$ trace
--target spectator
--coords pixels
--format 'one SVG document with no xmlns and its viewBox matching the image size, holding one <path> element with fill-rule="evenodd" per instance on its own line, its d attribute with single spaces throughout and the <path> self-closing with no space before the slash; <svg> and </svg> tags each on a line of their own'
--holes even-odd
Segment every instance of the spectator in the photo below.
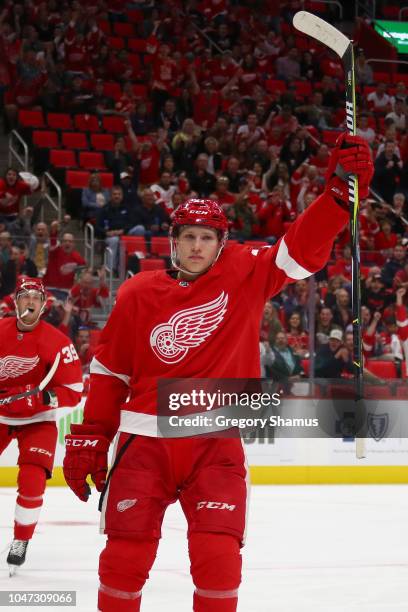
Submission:
<svg viewBox="0 0 408 612">
<path fill-rule="evenodd" d="M 363 287 L 362 294 L 362 304 L 368 307 L 372 311 L 383 311 L 393 300 L 393 296 L 386 292 L 381 274 L 379 273 L 373 275 Z"/>
<path fill-rule="evenodd" d="M 369 115 L 363 112 L 360 116 L 356 133 L 367 141 L 370 146 L 375 142 L 376 137 L 376 133 L 373 128 L 369 124 Z"/>
<path fill-rule="evenodd" d="M 370 65 L 366 63 L 366 58 L 363 49 L 359 49 L 356 56 L 355 68 L 356 80 L 359 85 L 370 85 L 374 82 L 374 78 L 373 71 Z"/>
<path fill-rule="evenodd" d="M 3 178 L 0 178 L 0 222 L 4 222 L 7 225 L 15 221 L 20 213 L 20 206 L 21 198 L 25 195 L 29 195 L 39 187 L 39 182 L 37 178 L 29 173 L 19 173 L 13 168 L 9 166 Z"/>
<path fill-rule="evenodd" d="M 141 194 L 141 205 L 135 208 L 133 212 L 132 218 L 135 225 L 135 229 L 139 234 L 141 229 L 143 234 L 152 235 L 167 235 L 166 233 L 169 227 L 169 215 L 161 206 L 155 203 L 155 197 L 153 191 L 147 187 Z"/>
<path fill-rule="evenodd" d="M 288 51 L 287 55 L 279 57 L 276 61 L 276 73 L 277 78 L 287 81 L 300 79 L 301 73 L 301 68 L 298 49 L 294 47 Z"/>
<path fill-rule="evenodd" d="M 91 112 L 96 114 L 100 117 L 113 113 L 114 105 L 113 99 L 106 95 L 104 89 L 105 87 L 103 79 L 97 79 L 92 97 L 89 103 L 89 109 Z"/>
<path fill-rule="evenodd" d="M 262 342 L 259 342 L 260 354 L 261 369 L 260 378 L 270 378 L 270 366 L 272 365 L 274 358 L 270 344 L 266 341 Z"/>
<path fill-rule="evenodd" d="M 60 245 L 57 240 L 58 233 L 60 229 L 60 223 L 56 221 L 51 222 L 50 240 L 50 244 L 48 252 L 48 265 L 46 273 L 44 277 L 44 283 L 46 287 L 58 299 L 65 300 L 75 280 L 75 273 L 78 267 L 87 265 L 85 261 L 78 251 L 75 250 L 75 237 L 70 233 L 63 233 Z"/>
<path fill-rule="evenodd" d="M 406 247 L 398 243 L 393 250 L 392 256 L 388 259 L 383 267 L 382 274 L 382 278 L 387 288 L 391 288 L 393 285 L 393 281 L 395 276 L 398 271 L 403 270 L 406 262 Z"/>
<path fill-rule="evenodd" d="M 283 331 L 283 328 L 278 316 L 278 312 L 275 306 L 268 300 L 264 306 L 263 316 L 261 321 L 260 330 L 260 342 L 268 342 L 272 346 L 274 345 L 277 332 Z"/>
<path fill-rule="evenodd" d="M 216 181 L 216 189 L 214 193 L 210 195 L 211 199 L 215 199 L 219 204 L 228 218 L 232 220 L 234 219 L 233 208 L 237 196 L 230 191 L 229 190 L 229 181 L 228 177 L 224 176 L 219 176 Z"/>
<path fill-rule="evenodd" d="M 336 329 L 330 331 L 328 343 L 319 347 L 316 354 L 315 363 L 315 376 L 318 378 L 327 378 L 331 379 L 336 378 L 340 378 L 344 370 L 350 371 L 350 357 L 349 352 L 343 343 L 343 331 Z"/>
<path fill-rule="evenodd" d="M 122 188 L 123 194 L 123 204 L 131 210 L 136 206 L 140 204 L 140 198 L 138 192 L 138 174 L 133 166 L 128 166 L 124 171 L 119 174 L 119 181 L 116 183 Z M 114 175 L 114 179 L 117 177 Z"/>
<path fill-rule="evenodd" d="M 397 98 L 395 102 L 393 111 L 387 114 L 385 118 L 390 119 L 394 122 L 396 129 L 401 133 L 405 131 L 407 127 L 407 107 L 404 101 Z"/>
<path fill-rule="evenodd" d="M 90 364 L 92 360 L 94 355 L 94 351 L 91 347 L 91 332 L 89 328 L 85 326 L 80 326 L 74 338 L 74 345 L 81 363 L 82 369 L 83 374 L 89 374 Z"/>
<path fill-rule="evenodd" d="M 91 324 L 91 308 L 101 308 L 103 304 L 102 300 L 109 297 L 109 290 L 106 284 L 106 279 L 105 268 L 98 269 L 99 287 L 93 287 L 93 279 L 91 270 L 87 269 L 82 272 L 78 282 L 70 289 L 70 297 L 74 306 L 78 309 L 78 315 L 81 323 L 87 325 Z"/>
<path fill-rule="evenodd" d="M 12 244 L 12 239 L 11 235 L 8 231 L 0 232 L 0 269 L 3 268 L 10 258 L 11 254 Z"/>
<path fill-rule="evenodd" d="M 352 321 L 352 313 L 350 307 L 350 296 L 348 291 L 344 288 L 340 288 L 336 290 L 336 305 L 332 308 L 333 314 L 333 322 L 340 326 L 344 330 Z"/>
<path fill-rule="evenodd" d="M 259 236 L 266 238 L 269 243 L 274 244 L 285 232 L 285 223 L 293 219 L 291 208 L 286 201 L 282 199 L 280 187 L 275 187 L 269 194 L 258 212 L 259 226 Z"/>
<path fill-rule="evenodd" d="M 37 269 L 33 261 L 28 258 L 26 246 L 23 244 L 19 246 L 15 245 L 11 246 L 10 253 L 8 260 L 0 269 L 1 286 L 0 287 L 0 297 L 3 297 L 14 292 L 16 285 L 17 279 L 19 275 L 29 276 L 31 278 L 37 277 Z"/>
<path fill-rule="evenodd" d="M 195 169 L 189 176 L 190 188 L 196 192 L 200 198 L 206 198 L 215 190 L 215 180 L 214 175 L 208 172 L 207 170 L 209 159 L 207 154 L 202 153 L 198 155 L 195 164 Z"/>
<path fill-rule="evenodd" d="M 34 230 L 30 238 L 29 247 L 29 258 L 33 260 L 37 268 L 39 276 L 44 276 L 48 265 L 48 256 L 50 244 L 48 226 L 45 222 L 39 222 L 34 225 Z"/>
<path fill-rule="evenodd" d="M 375 159 L 375 171 L 372 183 L 373 188 L 382 196 L 385 201 L 391 202 L 400 182 L 402 175 L 403 162 L 398 157 L 395 152 L 395 143 L 391 141 L 386 141 L 385 144 L 384 151 Z"/>
<path fill-rule="evenodd" d="M 175 133 L 179 131 L 182 125 L 182 121 L 180 116 L 177 110 L 176 101 L 172 98 L 168 98 L 165 102 L 163 107 L 159 114 L 157 121 L 157 127 L 161 127 L 167 131 L 171 140 L 174 137 Z"/>
<path fill-rule="evenodd" d="M 84 222 L 91 221 L 94 223 L 98 214 L 100 209 L 110 200 L 110 194 L 109 190 L 103 188 L 101 182 L 99 173 L 94 173 L 90 175 L 87 187 L 82 190 L 81 198 L 82 204 L 82 213 Z"/>
<path fill-rule="evenodd" d="M 172 177 L 170 173 L 166 171 L 162 171 L 160 175 L 160 179 L 159 183 L 151 185 L 151 189 L 155 197 L 156 204 L 158 204 L 170 215 L 173 209 L 173 203 L 172 199 L 177 189 L 173 183 L 172 185 Z"/>
<path fill-rule="evenodd" d="M 288 346 L 293 349 L 291 350 L 302 359 L 309 356 L 309 335 L 304 331 L 301 317 L 299 313 L 295 311 L 290 316 L 288 320 L 287 333 Z"/>
<path fill-rule="evenodd" d="M 398 235 L 392 232 L 392 225 L 390 221 L 385 218 L 380 224 L 381 229 L 375 236 L 375 249 L 382 251 L 385 256 L 388 256 L 396 245 L 398 240 Z"/>
<path fill-rule="evenodd" d="M 128 207 L 123 203 L 123 190 L 121 186 L 117 185 L 112 188 L 110 200 L 100 210 L 96 220 L 96 232 L 97 236 L 104 239 L 107 247 L 111 248 L 111 255 L 109 259 L 109 264 L 115 272 L 118 272 L 119 266 L 119 253 L 120 237 L 128 233 L 131 235 L 144 235 L 144 228 L 137 224 L 133 228 L 132 218 L 132 214 Z"/>
<path fill-rule="evenodd" d="M 408 289 L 408 262 L 405 262 L 402 270 L 397 271 L 394 277 L 393 284 L 393 290 L 397 289 L 402 288 Z"/>
<path fill-rule="evenodd" d="M 172 147 L 176 164 L 179 169 L 188 173 L 193 171 L 194 161 L 199 151 L 201 138 L 201 129 L 196 125 L 192 119 L 189 118 L 184 120 L 181 130 L 176 133 L 172 141 Z"/>
<path fill-rule="evenodd" d="M 316 335 L 316 342 L 317 346 L 323 345 L 328 343 L 330 334 L 332 330 L 336 329 L 341 331 L 341 326 L 333 322 L 333 314 L 332 309 L 326 306 L 322 306 L 318 314 L 315 331 Z"/>
<path fill-rule="evenodd" d="M 207 165 L 206 170 L 209 174 L 216 175 L 221 172 L 222 162 L 222 156 L 219 150 L 219 144 L 216 138 L 209 136 L 204 141 L 205 152 L 207 156 Z"/>
<path fill-rule="evenodd" d="M 285 392 L 290 392 L 291 383 L 299 379 L 302 370 L 300 357 L 296 355 L 290 346 L 289 347 L 286 332 L 282 331 L 276 334 L 275 342 L 272 348 L 273 360 L 270 366 L 270 371 L 271 377 L 274 381 L 278 381 L 282 383 L 282 387 Z"/>
<path fill-rule="evenodd" d="M 367 99 L 368 105 L 371 110 L 376 114 L 384 116 L 392 110 L 391 97 L 387 93 L 387 85 L 383 82 L 378 82 L 375 91 L 368 94 Z"/>
</svg>

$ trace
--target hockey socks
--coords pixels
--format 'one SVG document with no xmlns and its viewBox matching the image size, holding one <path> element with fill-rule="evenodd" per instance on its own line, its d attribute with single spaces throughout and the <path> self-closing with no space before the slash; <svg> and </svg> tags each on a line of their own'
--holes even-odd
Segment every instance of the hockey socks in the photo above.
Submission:
<svg viewBox="0 0 408 612">
<path fill-rule="evenodd" d="M 241 581 L 241 566 L 242 562 L 238 540 L 230 535 L 211 533 L 192 533 L 189 538 L 189 551 L 191 563 L 191 572 L 196 589 L 195 588 L 193 607 L 194 612 L 236 612 L 238 599 L 238 588 Z"/>
<path fill-rule="evenodd" d="M 18 477 L 18 496 L 16 501 L 14 529 L 14 539 L 26 541 L 32 538 L 38 520 L 43 502 L 43 496 L 46 484 L 46 473 L 44 468 L 39 466 L 27 464 L 20 465 Z"/>
</svg>

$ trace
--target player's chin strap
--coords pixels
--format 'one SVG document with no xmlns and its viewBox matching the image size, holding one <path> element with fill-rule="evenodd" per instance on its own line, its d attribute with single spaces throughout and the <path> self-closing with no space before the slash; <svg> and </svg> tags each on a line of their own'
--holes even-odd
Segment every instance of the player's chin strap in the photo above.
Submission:
<svg viewBox="0 0 408 612">
<path fill-rule="evenodd" d="M 27 314 L 27 310 L 22 313 L 22 315 L 20 315 L 19 308 L 17 302 L 17 297 L 14 301 L 16 313 L 16 317 L 19 322 L 23 324 L 26 328 L 31 328 L 38 324 L 39 320 L 42 315 L 44 311 L 46 306 L 46 302 L 45 298 L 38 315 L 34 322 L 30 323 L 25 323 L 23 319 L 23 317 Z"/>
<path fill-rule="evenodd" d="M 171 263 L 174 268 L 184 273 L 194 277 L 198 276 L 206 272 L 215 265 L 225 245 L 228 238 L 228 230 L 224 231 L 217 254 L 210 266 L 205 270 L 198 273 L 194 273 L 185 269 L 180 266 L 178 262 L 176 244 L 175 245 L 176 239 L 173 235 L 173 228 L 170 228 L 169 235 L 171 254 Z"/>
</svg>

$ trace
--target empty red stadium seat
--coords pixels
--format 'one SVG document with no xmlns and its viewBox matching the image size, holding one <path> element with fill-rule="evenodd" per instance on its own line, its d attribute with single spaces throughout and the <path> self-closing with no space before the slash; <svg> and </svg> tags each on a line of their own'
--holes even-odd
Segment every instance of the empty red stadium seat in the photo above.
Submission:
<svg viewBox="0 0 408 612">
<path fill-rule="evenodd" d="M 150 271 L 154 270 L 165 269 L 165 262 L 163 259 L 157 258 L 151 258 L 147 259 L 141 259 L 140 262 L 140 271 Z"/>
<path fill-rule="evenodd" d="M 40 128 L 45 127 L 44 117 L 42 111 L 36 110 L 19 110 L 18 117 L 18 122 L 21 126 L 31 128 Z"/>
<path fill-rule="evenodd" d="M 112 134 L 91 134 L 91 146 L 94 150 L 99 151 L 113 151 L 114 145 L 114 138 Z"/>
<path fill-rule="evenodd" d="M 111 133 L 118 133 L 122 134 L 126 132 L 126 129 L 124 123 L 124 118 L 117 116 L 103 116 L 103 129 Z"/>
<path fill-rule="evenodd" d="M 67 113 L 48 113 L 47 118 L 47 125 L 53 129 L 66 130 L 72 130 L 73 126 L 71 116 Z"/>
<path fill-rule="evenodd" d="M 113 82 L 106 82 L 105 84 L 104 82 L 104 87 L 103 91 L 104 95 L 111 98 L 115 100 L 119 99 L 122 93 L 121 87 L 120 87 L 119 83 Z"/>
<path fill-rule="evenodd" d="M 88 186 L 90 176 L 90 172 L 73 170 L 67 170 L 65 180 L 67 186 L 74 189 L 84 188 Z"/>
<path fill-rule="evenodd" d="M 100 19 L 97 22 L 97 24 L 99 28 L 105 35 L 110 36 L 111 34 L 111 25 L 109 21 L 108 20 Z"/>
<path fill-rule="evenodd" d="M 170 256 L 170 243 L 168 237 L 153 236 L 151 239 L 151 253 L 154 255 L 166 256 Z"/>
<path fill-rule="evenodd" d="M 133 37 L 135 33 L 134 31 L 134 27 L 132 23 L 120 22 L 114 22 L 113 25 L 113 34 L 119 37 Z"/>
<path fill-rule="evenodd" d="M 126 11 L 126 13 L 127 21 L 134 24 L 143 22 L 144 18 L 143 12 L 137 9 L 130 9 Z"/>
<path fill-rule="evenodd" d="M 143 99 L 147 98 L 148 91 L 148 87 L 146 85 L 140 84 L 133 84 L 132 89 L 135 96 Z"/>
<path fill-rule="evenodd" d="M 393 76 L 391 71 L 387 72 L 381 72 L 375 71 L 373 74 L 375 83 L 376 82 L 380 82 L 391 83 L 392 81 L 392 76 Z"/>
<path fill-rule="evenodd" d="M 35 130 L 32 135 L 32 139 L 34 146 L 42 148 L 57 148 L 59 145 L 58 133 L 55 131 L 44 130 L 39 131 Z"/>
<path fill-rule="evenodd" d="M 408 85 L 408 73 L 403 74 L 401 73 L 395 73 L 394 76 L 394 83 L 403 82 L 404 82 L 407 87 Z"/>
<path fill-rule="evenodd" d="M 395 364 L 391 361 L 379 360 L 367 360 L 366 367 L 370 372 L 374 374 L 380 378 L 391 379 L 397 378 L 397 372 Z"/>
<path fill-rule="evenodd" d="M 95 115 L 83 114 L 77 114 L 74 118 L 74 124 L 76 129 L 80 131 L 93 132 L 100 132 L 100 127 L 98 119 Z"/>
<path fill-rule="evenodd" d="M 113 49 L 120 50 L 124 48 L 125 48 L 125 39 L 121 37 L 108 36 L 107 39 L 109 47 Z"/>
<path fill-rule="evenodd" d="M 299 96 L 304 97 L 310 96 L 312 93 L 312 86 L 310 82 L 311 81 L 304 81 L 298 80 L 300 81 L 295 81 L 296 94 Z"/>
<path fill-rule="evenodd" d="M 62 146 L 71 149 L 80 149 L 84 150 L 89 148 L 88 142 L 85 134 L 76 132 L 62 132 L 61 138 Z"/>
<path fill-rule="evenodd" d="M 142 39 L 138 39 L 132 38 L 128 40 L 128 47 L 129 51 L 136 53 L 146 53 L 146 40 Z"/>
<path fill-rule="evenodd" d="M 102 186 L 106 189 L 111 189 L 113 185 L 114 181 L 114 178 L 112 173 L 106 173 L 102 172 L 99 174 Z"/>
<path fill-rule="evenodd" d="M 128 62 L 132 67 L 135 73 L 136 73 L 140 72 L 141 68 L 141 63 L 140 56 L 136 53 L 128 53 Z"/>
<path fill-rule="evenodd" d="M 75 151 L 71 150 L 54 150 L 54 149 L 50 151 L 50 164 L 58 168 L 75 168 L 77 165 L 77 163 Z"/>
<path fill-rule="evenodd" d="M 104 158 L 102 153 L 96 152 L 88 152 L 81 151 L 79 154 L 79 166 L 86 169 L 93 170 L 106 169 Z"/>
<path fill-rule="evenodd" d="M 136 252 L 140 252 L 147 255 L 147 247 L 146 242 L 144 236 L 121 236 L 121 242 L 125 248 L 125 252 L 128 254 Z"/>
</svg>

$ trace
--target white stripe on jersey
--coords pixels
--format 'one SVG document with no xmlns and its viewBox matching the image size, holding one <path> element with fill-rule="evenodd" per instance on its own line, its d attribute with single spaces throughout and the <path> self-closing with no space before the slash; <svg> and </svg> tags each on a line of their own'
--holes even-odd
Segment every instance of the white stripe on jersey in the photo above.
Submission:
<svg viewBox="0 0 408 612">
<path fill-rule="evenodd" d="M 291 257 L 288 251 L 288 248 L 285 242 L 284 238 L 282 238 L 279 247 L 276 258 L 276 263 L 277 267 L 285 272 L 287 276 L 293 279 L 298 280 L 306 278 L 312 275 L 313 273 L 308 271 L 296 262 L 296 260 Z"/>
<path fill-rule="evenodd" d="M 90 374 L 98 374 L 117 377 L 124 382 L 129 387 L 130 377 L 124 374 L 114 372 L 110 370 L 100 362 L 94 357 L 91 362 L 90 367 Z"/>
</svg>

